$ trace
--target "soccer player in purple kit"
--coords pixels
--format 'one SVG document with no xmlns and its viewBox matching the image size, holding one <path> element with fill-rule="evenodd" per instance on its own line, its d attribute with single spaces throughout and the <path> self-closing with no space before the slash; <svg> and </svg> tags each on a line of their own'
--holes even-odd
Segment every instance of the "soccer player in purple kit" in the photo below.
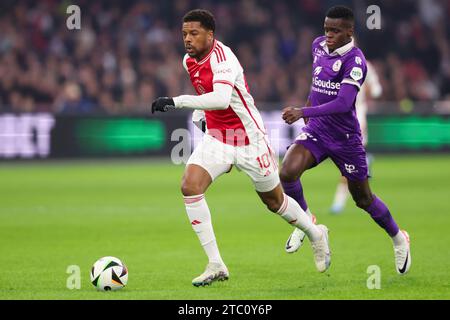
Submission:
<svg viewBox="0 0 450 320">
<path fill-rule="evenodd" d="M 280 172 L 280 177 L 285 193 L 296 200 L 305 212 L 310 213 L 304 197 L 300 177 L 305 171 L 316 166 L 328 157 L 334 162 L 348 182 L 348 187 L 353 199 L 358 207 L 366 211 L 379 226 L 384 229 L 393 240 L 396 269 L 399 274 L 407 273 L 411 265 L 411 256 L 408 232 L 400 230 L 386 205 L 371 191 L 368 181 L 368 169 L 366 161 L 366 152 L 363 145 L 360 127 L 356 116 L 355 101 L 358 93 L 365 79 L 367 71 L 366 60 L 361 50 L 354 46 L 353 36 L 354 28 L 354 16 L 352 10 L 344 6 L 334 6 L 328 10 L 324 23 L 325 35 L 315 39 L 312 44 L 313 65 L 311 90 L 305 107 L 300 108 L 290 107 L 284 108 L 282 118 L 288 125 L 304 117 L 307 123 L 300 134 L 289 148 L 283 160 Z M 286 251 L 291 253 L 299 249 L 306 235 L 297 227 L 286 242 Z"/>
</svg>

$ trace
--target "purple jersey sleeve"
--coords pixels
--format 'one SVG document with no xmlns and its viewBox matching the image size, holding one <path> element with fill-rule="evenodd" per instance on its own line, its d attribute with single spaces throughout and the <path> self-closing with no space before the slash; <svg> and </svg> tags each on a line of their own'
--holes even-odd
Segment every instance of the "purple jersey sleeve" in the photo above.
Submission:
<svg viewBox="0 0 450 320">
<path fill-rule="evenodd" d="M 340 113 L 344 113 L 350 111 L 352 107 L 358 93 L 358 89 L 353 85 L 348 84 L 344 83 L 341 87 L 339 91 L 338 96 L 333 100 L 327 103 L 317 106 L 313 107 L 309 107 L 303 108 L 303 115 L 306 117 L 315 117 L 334 114 Z"/>
<path fill-rule="evenodd" d="M 348 57 L 344 63 L 344 70 L 342 84 L 347 83 L 355 86 L 360 89 L 366 77 L 367 71 L 367 67 L 365 58 L 361 51 L 357 51 Z"/>
</svg>

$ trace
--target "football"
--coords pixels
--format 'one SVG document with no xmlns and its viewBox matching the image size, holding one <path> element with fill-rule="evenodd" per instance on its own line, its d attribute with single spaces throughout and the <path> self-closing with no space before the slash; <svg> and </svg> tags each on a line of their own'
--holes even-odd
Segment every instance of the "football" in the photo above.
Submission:
<svg viewBox="0 0 450 320">
<path fill-rule="evenodd" d="M 127 284 L 128 278 L 128 270 L 124 263 L 119 259 L 115 257 L 110 256 L 106 256 L 101 258 L 96 261 L 92 267 L 90 274 L 90 278 L 92 283 L 98 290 L 103 291 L 117 290 L 123 288 Z"/>
</svg>

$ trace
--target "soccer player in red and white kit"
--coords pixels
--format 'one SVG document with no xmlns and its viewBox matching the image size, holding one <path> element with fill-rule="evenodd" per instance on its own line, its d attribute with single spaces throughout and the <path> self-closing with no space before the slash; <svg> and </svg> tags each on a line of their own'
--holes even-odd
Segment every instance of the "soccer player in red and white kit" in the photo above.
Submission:
<svg viewBox="0 0 450 320">
<path fill-rule="evenodd" d="M 204 195 L 211 183 L 221 175 L 231 170 L 232 164 L 248 175 L 253 182 L 256 192 L 270 211 L 276 213 L 289 223 L 303 230 L 310 240 L 314 255 L 315 265 L 319 272 L 324 272 L 329 268 L 331 258 L 328 241 L 328 229 L 322 225 L 316 226 L 302 209 L 298 203 L 283 192 L 278 175 L 278 164 L 269 145 L 263 122 L 248 88 L 241 65 L 229 47 L 214 38 L 215 22 L 213 15 L 209 11 L 199 9 L 188 12 L 183 18 L 182 31 L 185 49 L 187 53 L 184 57 L 183 64 L 198 95 L 183 95 L 171 98 L 167 97 L 158 97 L 152 104 L 152 114 L 156 111 L 164 112 L 170 109 L 184 108 L 204 111 L 206 123 L 206 133 L 188 160 L 182 181 L 181 189 L 190 222 L 209 260 L 205 271 L 191 282 L 195 286 L 203 286 L 217 280 L 226 280 L 229 276 L 228 270 L 219 252 L 212 225 L 210 211 Z"/>
</svg>

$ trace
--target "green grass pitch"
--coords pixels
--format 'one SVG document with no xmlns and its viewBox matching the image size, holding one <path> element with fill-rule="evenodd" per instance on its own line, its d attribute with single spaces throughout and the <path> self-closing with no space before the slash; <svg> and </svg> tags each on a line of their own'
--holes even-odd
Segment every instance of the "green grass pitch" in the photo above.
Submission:
<svg viewBox="0 0 450 320">
<path fill-rule="evenodd" d="M 292 256 L 284 252 L 284 244 L 292 229 L 288 224 L 274 214 L 267 211 L 254 192 L 251 181 L 236 169 L 220 178 L 206 194 L 219 246 L 230 271 L 230 280 L 202 288 L 194 288 L 190 280 L 204 270 L 206 258 L 188 221 L 180 191 L 180 181 L 184 167 L 169 163 L 143 160 L 6 163 L 0 164 L 0 244 L 1 250 L 0 299 L 385 299 L 450 299 L 450 155 L 413 156 L 378 156 L 374 159 L 372 189 L 388 206 L 399 225 L 411 234 L 413 266 L 407 276 L 396 275 L 391 241 L 369 216 L 349 202 L 347 209 L 341 216 L 331 216 L 328 211 L 339 173 L 330 160 L 306 173 L 303 182 L 307 199 L 319 222 L 329 226 L 333 265 L 325 275 L 316 272 L 309 243 Z M 89 270 L 98 258 L 108 255 L 120 257 L 129 267 L 129 286 L 114 292 L 98 292 L 89 281 Z M 81 272 L 81 288 L 70 290 L 65 286 L 69 275 L 66 271 L 69 265 L 79 265 Z M 370 275 L 367 270 L 370 265 L 379 266 L 381 273 L 381 289 L 368 289 L 367 282 Z"/>
</svg>

